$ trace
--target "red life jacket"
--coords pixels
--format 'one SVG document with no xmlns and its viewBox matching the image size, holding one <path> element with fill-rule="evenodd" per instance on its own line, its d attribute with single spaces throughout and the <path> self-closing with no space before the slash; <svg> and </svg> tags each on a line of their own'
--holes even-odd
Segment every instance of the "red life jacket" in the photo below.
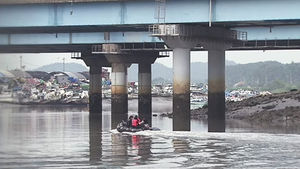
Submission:
<svg viewBox="0 0 300 169">
<path fill-rule="evenodd" d="M 138 120 L 136 119 L 132 119 L 132 125 L 133 127 L 137 127 L 138 125 Z"/>
</svg>

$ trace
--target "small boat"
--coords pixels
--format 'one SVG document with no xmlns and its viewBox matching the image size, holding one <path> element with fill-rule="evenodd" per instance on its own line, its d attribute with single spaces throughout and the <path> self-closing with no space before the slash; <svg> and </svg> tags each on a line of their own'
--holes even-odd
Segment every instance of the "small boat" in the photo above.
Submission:
<svg viewBox="0 0 300 169">
<path fill-rule="evenodd" d="M 147 130 L 157 131 L 160 130 L 159 128 L 151 127 L 147 124 L 144 124 L 144 126 L 139 128 L 129 127 L 125 121 L 123 121 L 117 125 L 117 131 L 120 132 L 137 132 Z"/>
</svg>

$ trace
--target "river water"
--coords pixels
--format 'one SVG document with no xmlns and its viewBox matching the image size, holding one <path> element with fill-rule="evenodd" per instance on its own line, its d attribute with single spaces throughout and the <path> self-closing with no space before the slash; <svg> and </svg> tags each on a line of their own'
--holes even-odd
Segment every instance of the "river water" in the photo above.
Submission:
<svg viewBox="0 0 300 169">
<path fill-rule="evenodd" d="M 56 106 L 27 106 L 0 104 L 0 168 L 300 168 L 300 131 L 282 128 L 253 126 L 239 122 L 229 121 L 227 125 L 226 133 L 207 133 L 207 121 L 192 120 L 192 132 L 172 132 L 172 119 L 159 117 L 153 117 L 153 126 L 161 128 L 161 131 L 146 131 L 135 133 L 120 133 L 110 129 L 110 111 L 104 107 L 102 123 L 96 118 L 90 118 L 86 107 Z M 129 108 L 131 113 L 136 112 L 134 108 Z M 169 111 L 168 105 L 163 111 Z M 131 101 L 131 105 L 135 105 L 135 101 Z"/>
</svg>

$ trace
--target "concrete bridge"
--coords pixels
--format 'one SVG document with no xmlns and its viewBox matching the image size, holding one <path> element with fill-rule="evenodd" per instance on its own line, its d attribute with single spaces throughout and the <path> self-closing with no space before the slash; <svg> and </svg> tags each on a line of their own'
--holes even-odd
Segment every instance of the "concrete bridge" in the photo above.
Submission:
<svg viewBox="0 0 300 169">
<path fill-rule="evenodd" d="M 151 65 L 157 58 L 161 57 L 159 51 L 173 51 L 174 92 L 173 101 L 173 130 L 179 130 L 183 131 L 190 130 L 190 50 L 208 50 L 208 104 L 209 108 L 208 117 L 208 131 L 221 132 L 225 131 L 225 50 L 275 49 L 298 49 L 300 45 L 300 13 L 299 9 L 300 1 L 296 0 L 277 1 L 261 0 L 139 0 L 28 0 L 9 1 L 0 0 L 0 53 L 9 53 L 77 52 L 81 54 L 76 58 L 83 59 L 90 68 L 91 79 L 90 86 L 90 114 L 102 114 L 101 81 L 101 66 L 112 66 L 112 127 L 116 128 L 116 122 L 127 119 L 128 108 L 127 101 L 127 67 L 134 63 L 139 63 L 139 115 L 151 121 Z"/>
</svg>

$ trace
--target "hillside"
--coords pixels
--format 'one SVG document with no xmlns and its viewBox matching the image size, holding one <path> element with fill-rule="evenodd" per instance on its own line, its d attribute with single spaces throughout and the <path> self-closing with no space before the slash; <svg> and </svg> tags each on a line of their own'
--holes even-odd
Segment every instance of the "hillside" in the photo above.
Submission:
<svg viewBox="0 0 300 169">
<path fill-rule="evenodd" d="M 160 79 L 164 81 L 172 82 L 173 73 L 171 68 L 169 68 L 159 63 L 154 63 L 156 64 L 152 64 L 152 79 Z M 132 64 L 128 70 L 128 81 L 138 81 L 138 65 L 136 64 Z"/>
<path fill-rule="evenodd" d="M 300 72 L 300 63 L 282 64 L 278 62 L 273 61 L 253 63 L 247 64 L 236 64 L 230 61 L 226 61 L 226 84 L 227 88 L 254 88 L 260 90 L 269 90 L 273 92 L 280 92 L 287 91 L 294 88 L 300 88 L 300 77 L 298 72 Z M 173 74 L 172 68 L 170 68 L 158 63 L 152 64 L 152 78 L 155 83 L 172 82 Z M 207 78 L 208 70 L 207 63 L 197 62 L 191 64 L 191 83 L 203 83 L 207 82 Z M 138 73 L 138 65 L 132 65 L 129 69 L 129 81 L 138 81 L 137 71 Z"/>
<path fill-rule="evenodd" d="M 282 64 L 278 62 L 272 61 L 267 62 L 262 62 L 246 64 L 242 64 L 230 66 L 226 67 L 226 81 L 227 87 L 236 87 L 234 86 L 243 87 L 248 87 L 248 86 L 264 90 L 265 89 L 270 90 L 274 92 L 280 92 L 289 90 L 293 88 L 300 88 L 300 77 L 298 72 L 300 71 L 300 63 Z"/>
<path fill-rule="evenodd" d="M 75 63 L 65 63 L 65 72 L 79 72 L 88 71 L 88 68 L 85 66 L 81 64 Z M 63 71 L 63 64 L 61 63 L 52 63 L 54 64 L 45 65 L 40 67 L 34 70 L 37 71 L 43 71 L 48 72 L 59 71 Z"/>
<path fill-rule="evenodd" d="M 280 92 L 287 91 L 294 88 L 300 88 L 300 77 L 298 72 L 300 72 L 300 63 L 282 64 L 278 62 L 273 61 L 253 63 L 247 64 L 237 64 L 231 61 L 226 61 L 226 88 L 254 88 L 260 90 L 269 90 L 273 92 Z M 167 83 L 172 82 L 173 76 L 173 69 L 158 63 L 152 64 L 152 79 L 154 84 Z M 207 83 L 207 78 L 208 70 L 207 63 L 197 62 L 191 64 L 191 83 Z M 70 72 L 77 72 L 88 71 L 88 68 L 83 65 L 75 63 L 65 63 L 65 71 Z M 40 67 L 34 70 L 50 72 L 55 71 L 62 71 L 63 67 L 62 63 L 55 63 Z M 133 64 L 128 70 L 128 81 L 138 81 L 138 64 Z"/>
<path fill-rule="evenodd" d="M 207 81 L 207 77 L 208 71 L 207 63 L 199 62 L 193 62 L 195 63 L 191 63 L 191 79 L 192 83 L 200 83 L 205 82 Z M 159 63 L 154 63 L 152 66 L 152 80 L 155 80 L 160 79 L 159 81 L 173 82 L 173 72 L 172 68 L 167 67 Z M 137 64 L 133 64 L 128 70 L 128 80 L 131 81 L 136 81 L 138 80 L 138 76 L 137 74 L 138 70 L 138 66 Z M 226 61 L 226 65 L 236 65 L 236 63 L 232 61 Z"/>
</svg>

